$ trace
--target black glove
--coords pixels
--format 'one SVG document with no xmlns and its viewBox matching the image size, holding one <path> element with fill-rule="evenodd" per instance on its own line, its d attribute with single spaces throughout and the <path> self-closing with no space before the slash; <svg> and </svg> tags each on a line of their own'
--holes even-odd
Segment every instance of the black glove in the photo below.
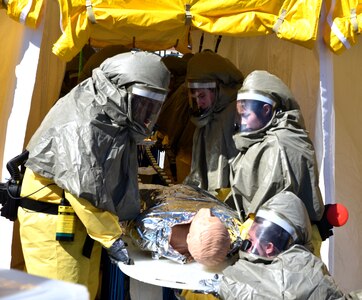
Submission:
<svg viewBox="0 0 362 300">
<path fill-rule="evenodd" d="M 328 203 L 325 207 L 324 213 L 320 221 L 314 223 L 317 225 L 322 241 L 326 240 L 328 238 L 333 235 L 333 227 L 328 221 L 327 217 L 327 213 L 328 209 L 330 206 Z"/>
<path fill-rule="evenodd" d="M 106 249 L 110 259 L 112 263 L 116 264 L 119 262 L 121 262 L 125 264 L 131 264 L 131 260 L 129 257 L 128 252 L 126 248 L 127 244 L 120 238 L 114 242 L 110 248 Z"/>
</svg>

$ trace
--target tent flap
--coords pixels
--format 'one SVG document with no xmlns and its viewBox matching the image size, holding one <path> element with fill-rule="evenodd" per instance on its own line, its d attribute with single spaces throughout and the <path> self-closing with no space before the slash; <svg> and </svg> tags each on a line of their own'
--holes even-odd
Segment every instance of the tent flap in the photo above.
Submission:
<svg viewBox="0 0 362 300">
<path fill-rule="evenodd" d="M 69 60 L 76 54 L 89 39 L 93 45 L 103 47 L 110 44 L 121 44 L 125 46 L 140 48 L 144 50 L 159 50 L 173 47 L 184 53 L 190 51 L 189 30 L 188 22 L 190 15 L 192 19 L 192 27 L 217 35 L 226 35 L 239 37 L 271 34 L 275 32 L 278 37 L 311 48 L 316 39 L 321 1 L 313 0 L 300 1 L 294 0 L 272 0 L 260 2 L 256 0 L 241 2 L 237 0 L 195 0 L 191 1 L 183 0 L 174 1 L 162 0 L 155 2 L 148 0 L 135 0 L 131 1 L 119 0 L 110 2 L 106 1 L 91 1 L 91 14 L 82 0 L 59 0 L 62 13 L 63 36 L 54 45 L 53 52 L 60 57 Z"/>
<path fill-rule="evenodd" d="M 36 28 L 39 24 L 41 12 L 43 5 L 43 0 L 33 0 L 35 1 L 27 0 L 9 0 L 6 7 L 7 13 L 10 17 L 18 22 L 23 23 L 32 28 Z"/>
<path fill-rule="evenodd" d="M 327 22 L 323 38 L 325 42 L 334 53 L 339 54 L 357 43 L 358 39 L 358 35 L 362 32 L 362 0 L 347 0 L 343 1 L 329 0 L 325 2 L 328 10 Z"/>
<path fill-rule="evenodd" d="M 323 27 L 324 40 L 333 52 L 339 53 L 357 43 L 357 35 L 362 31 L 362 0 L 306 0 L 302 1 L 294 0 L 251 0 L 247 1 L 233 0 L 159 0 L 155 2 L 151 0 L 58 0 L 61 18 L 60 23 L 62 34 L 53 46 L 53 53 L 65 61 L 69 61 L 88 43 L 95 47 L 104 47 L 108 45 L 123 45 L 130 48 L 138 48 L 151 51 L 174 48 L 183 53 L 190 52 L 192 45 L 190 38 L 190 30 L 197 29 L 210 34 L 239 37 L 245 37 L 274 34 L 279 38 L 310 48 L 314 47 L 318 32 L 318 26 L 322 3 L 326 5 L 329 15 Z M 39 23 L 44 0 L 9 0 L 7 7 L 7 14 L 12 18 L 33 28 Z"/>
</svg>

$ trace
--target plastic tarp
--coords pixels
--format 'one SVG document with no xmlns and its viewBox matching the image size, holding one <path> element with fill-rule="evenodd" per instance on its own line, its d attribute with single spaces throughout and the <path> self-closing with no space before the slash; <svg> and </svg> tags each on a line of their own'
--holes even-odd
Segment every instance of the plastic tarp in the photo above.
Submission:
<svg viewBox="0 0 362 300">
<path fill-rule="evenodd" d="M 338 54 L 342 53 L 345 50 L 350 48 L 357 43 L 358 36 L 362 31 L 362 0 L 345 0 L 341 1 L 335 0 L 326 0 L 326 4 L 328 12 L 327 22 L 324 33 L 324 39 L 326 43 L 330 47 L 332 51 Z"/>
<path fill-rule="evenodd" d="M 243 36 L 265 35 L 274 33 L 280 38 L 312 48 L 316 39 L 320 11 L 322 0 L 307 0 L 303 1 L 293 0 L 252 0 L 248 1 L 234 0 L 179 0 L 175 1 L 161 0 L 155 2 L 151 0 L 135 0 L 131 1 L 121 0 L 108 1 L 94 0 L 59 0 L 59 5 L 61 12 L 61 24 L 62 34 L 53 47 L 53 52 L 62 59 L 69 61 L 77 54 L 89 40 L 94 47 L 103 47 L 110 44 L 121 44 L 125 46 L 154 51 L 174 47 L 182 53 L 190 52 L 191 43 L 189 31 L 196 28 L 206 32 L 218 35 Z M 43 0 L 10 0 L 8 6 L 8 14 L 14 18 L 24 20 L 28 24 L 36 24 Z M 24 5 L 30 9 L 25 11 Z"/>
</svg>

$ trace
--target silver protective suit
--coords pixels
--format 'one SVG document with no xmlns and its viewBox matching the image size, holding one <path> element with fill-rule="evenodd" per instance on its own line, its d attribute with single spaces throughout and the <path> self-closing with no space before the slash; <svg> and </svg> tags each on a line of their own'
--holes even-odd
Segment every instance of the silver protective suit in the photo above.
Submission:
<svg viewBox="0 0 362 300">
<path fill-rule="evenodd" d="M 233 137 L 239 153 L 231 162 L 231 187 L 233 194 L 233 201 L 229 198 L 227 202 L 231 205 L 235 200 L 246 216 L 257 211 L 262 204 L 280 191 L 290 191 L 296 194 L 305 204 L 311 221 L 319 221 L 323 215 L 324 207 L 318 184 L 318 171 L 314 148 L 306 130 L 300 109 L 288 87 L 277 77 L 265 71 L 253 71 L 245 80 L 241 90 L 259 90 L 278 99 L 277 108 L 272 118 L 266 126 L 256 131 L 250 132 L 236 133 Z"/>
<path fill-rule="evenodd" d="M 134 220 L 129 223 L 129 234 L 132 239 L 140 249 L 151 252 L 154 259 L 158 259 L 162 257 L 181 263 L 187 263 L 188 257 L 174 250 L 169 243 L 172 228 L 174 225 L 189 224 L 197 212 L 202 208 L 210 208 L 212 215 L 219 218 L 228 230 L 231 238 L 231 244 L 229 254 L 236 253 L 241 241 L 239 227 L 241 224 L 237 216 L 236 212 L 207 192 L 198 188 L 180 184 L 152 191 L 151 196 L 147 198 L 152 200 L 146 201 L 146 206 L 143 212 Z"/>
<path fill-rule="evenodd" d="M 235 112 L 236 99 L 237 91 L 241 86 L 243 79 L 242 73 L 228 60 L 210 51 L 206 51 L 196 54 L 189 60 L 187 71 L 186 80 L 216 81 L 217 85 L 217 93 L 214 105 L 208 114 L 198 117 L 191 117 L 191 120 L 196 126 L 193 138 L 192 159 L 190 175 L 185 179 L 184 183 L 196 185 L 213 193 L 220 188 L 226 188 L 230 186 L 229 181 L 229 173 L 230 175 L 228 160 L 237 153 L 232 137 Z"/>
<path fill-rule="evenodd" d="M 167 90 L 170 76 L 169 72 L 158 56 L 152 53 L 142 52 L 130 52 L 117 55 L 104 61 L 99 68 L 94 69 L 91 78 L 87 79 L 78 85 L 69 93 L 58 101 L 49 112 L 27 146 L 30 156 L 25 166 L 42 176 L 51 179 L 60 187 L 68 191 L 75 196 L 83 198 L 89 201 L 98 208 L 109 211 L 117 215 L 122 220 L 131 219 L 135 217 L 139 211 L 140 206 L 139 201 L 137 173 L 137 142 L 142 140 L 151 133 L 138 124 L 132 121 L 127 87 L 136 83 Z"/>
<path fill-rule="evenodd" d="M 308 214 L 301 200 L 293 194 L 289 192 L 281 192 L 266 202 L 261 208 L 276 212 L 291 223 L 296 229 L 298 233 L 298 239 L 295 244 L 285 251 L 272 258 L 265 258 L 240 251 L 240 259 L 232 266 L 228 267 L 223 271 L 223 275 L 218 288 L 218 292 L 221 298 L 230 300 L 233 299 L 296 299 L 300 300 L 307 299 L 313 300 L 326 299 L 345 299 L 344 295 L 332 278 L 322 260 L 317 257 L 309 250 L 310 246 L 312 232 Z"/>
</svg>

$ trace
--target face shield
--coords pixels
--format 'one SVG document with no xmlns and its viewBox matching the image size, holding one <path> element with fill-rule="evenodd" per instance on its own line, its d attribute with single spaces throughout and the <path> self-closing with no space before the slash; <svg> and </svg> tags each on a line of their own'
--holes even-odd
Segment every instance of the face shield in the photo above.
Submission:
<svg viewBox="0 0 362 300">
<path fill-rule="evenodd" d="M 129 94 L 131 106 L 131 112 L 132 120 L 150 131 L 152 131 L 161 109 L 161 107 L 167 95 L 167 91 L 142 85 L 135 84 L 131 88 Z"/>
<path fill-rule="evenodd" d="M 252 254 L 266 258 L 272 258 L 291 247 L 297 239 L 297 234 L 295 228 L 287 221 L 280 216 L 271 211 L 263 210 L 264 211 L 259 211 L 248 233 L 248 238 L 244 240 L 240 250 Z"/>
<path fill-rule="evenodd" d="M 191 115 L 195 117 L 201 117 L 207 115 L 211 111 L 213 106 L 215 102 L 216 94 L 216 86 L 217 86 L 215 81 L 202 82 L 198 81 L 188 81 L 188 86 L 189 106 L 191 111 Z"/>
<path fill-rule="evenodd" d="M 269 95 L 261 91 L 239 91 L 237 97 L 236 107 L 235 126 L 235 132 L 253 132 L 261 129 L 269 123 L 273 116 L 275 110 L 276 102 L 271 95 Z"/>
</svg>

